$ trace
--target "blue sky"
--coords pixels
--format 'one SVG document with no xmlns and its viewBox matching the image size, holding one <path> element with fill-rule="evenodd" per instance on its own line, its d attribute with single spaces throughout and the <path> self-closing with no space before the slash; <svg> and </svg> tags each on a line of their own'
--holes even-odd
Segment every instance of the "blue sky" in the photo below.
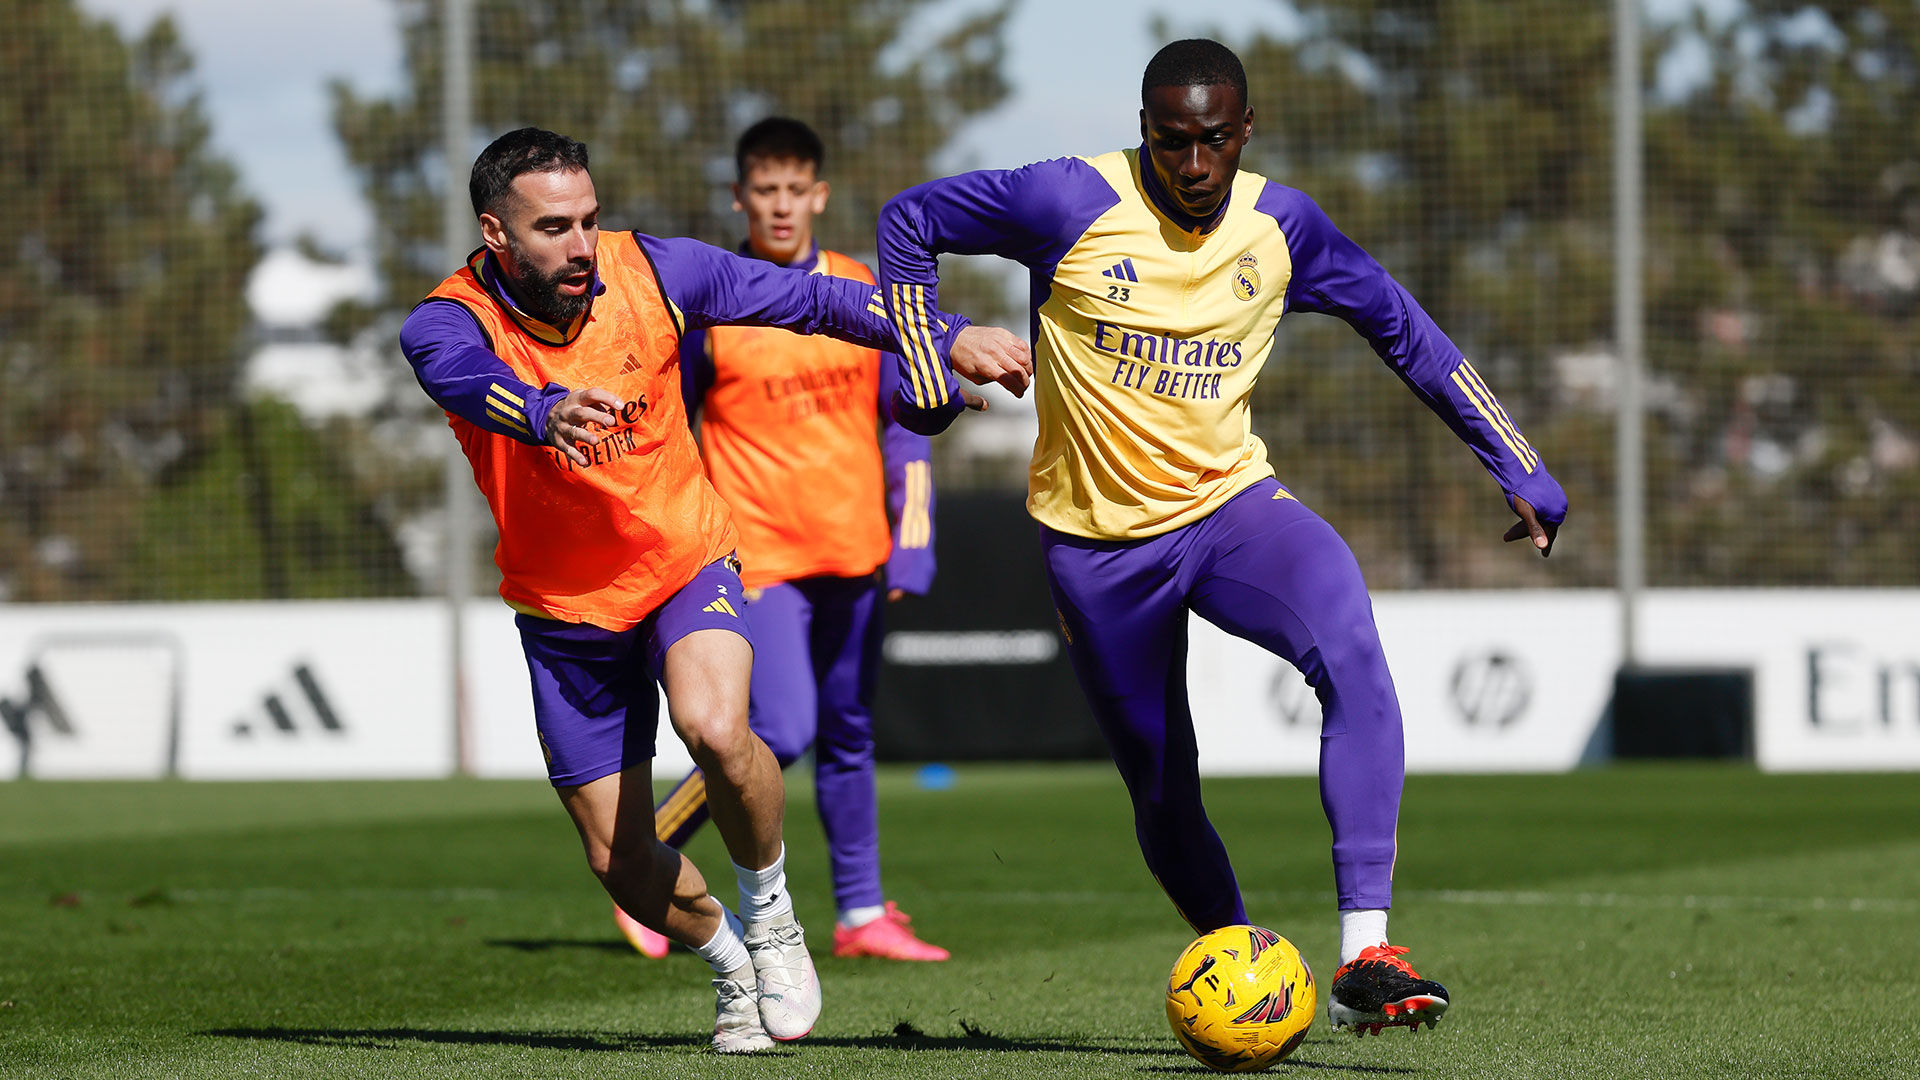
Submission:
<svg viewBox="0 0 1920 1080">
<path fill-rule="evenodd" d="M 325 85 L 330 78 L 343 77 L 364 93 L 391 91 L 401 83 L 396 7 L 386 0 L 82 0 L 82 9 L 114 19 L 127 33 L 137 32 L 163 11 L 173 13 L 193 54 L 218 147 L 242 169 L 247 188 L 267 205 L 267 238 L 281 242 L 307 230 L 335 249 L 364 253 L 370 221 L 329 125 Z M 1009 166 L 1061 154 L 1095 152 L 1130 144 L 1138 137 L 1133 105 L 1139 72 L 1159 42 L 1150 37 L 1152 21 L 1164 18 L 1176 36 L 1212 32 L 1231 42 L 1264 28 L 1284 31 L 1290 20 L 1281 4 L 1202 0 L 1022 0 L 1015 11 L 1008 70 L 1016 92 L 1004 106 L 960 133 L 945 162 L 952 168 Z M 935 20 L 972 8 L 971 0 L 950 0 Z"/>
</svg>

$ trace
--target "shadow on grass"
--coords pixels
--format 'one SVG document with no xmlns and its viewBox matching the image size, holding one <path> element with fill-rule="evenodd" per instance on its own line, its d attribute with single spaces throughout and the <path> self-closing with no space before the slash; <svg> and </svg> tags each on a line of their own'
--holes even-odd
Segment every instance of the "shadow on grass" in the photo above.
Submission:
<svg viewBox="0 0 1920 1080">
<path fill-rule="evenodd" d="M 487 946 L 507 948 L 522 952 L 533 953 L 566 949 L 625 953 L 633 951 L 633 947 L 623 940 L 591 939 L 486 939 Z"/>
<path fill-rule="evenodd" d="M 672 1048 L 703 1049 L 709 1040 L 704 1033 L 658 1034 L 604 1032 L 470 1031 L 411 1028 L 352 1029 L 263 1027 L 214 1029 L 199 1033 L 204 1036 L 285 1042 L 320 1047 L 391 1049 L 408 1043 L 471 1046 L 499 1045 L 539 1049 L 602 1052 L 639 1052 Z M 1210 1070 L 1158 1039 L 1107 1039 L 1080 1041 L 1067 1038 L 1022 1038 L 997 1036 L 963 1020 L 961 1035 L 946 1036 L 926 1034 L 907 1022 L 898 1023 L 890 1033 L 867 1036 L 812 1036 L 788 1052 L 819 1046 L 861 1049 L 916 1051 L 1013 1051 L 1146 1056 L 1175 1060 L 1139 1066 L 1139 1072 L 1205 1075 Z M 1288 1060 L 1275 1067 L 1283 1069 L 1317 1069 L 1376 1074 L 1404 1074 L 1418 1071 L 1409 1068 Z"/>
<path fill-rule="evenodd" d="M 1269 1067 L 1274 1072 L 1290 1069 L 1325 1070 L 1371 1074 L 1413 1074 L 1419 1070 L 1404 1067 L 1315 1062 L 1302 1060 L 1288 1059 Z M 1182 1064 L 1158 1064 L 1143 1066 L 1137 1071 L 1154 1073 L 1208 1075 L 1214 1072 L 1197 1061 L 1189 1061 Z"/>
<path fill-rule="evenodd" d="M 541 1049 L 606 1052 L 634 1052 L 671 1048 L 704 1048 L 710 1039 L 705 1033 L 663 1034 L 594 1031 L 474 1031 L 410 1028 L 306 1028 L 260 1027 L 212 1029 L 198 1034 L 213 1037 L 284 1042 L 321 1047 L 391 1049 L 408 1043 L 474 1046 L 500 1045 Z M 931 1035 L 903 1021 L 889 1033 L 861 1036 L 811 1036 L 795 1049 L 824 1046 L 861 1049 L 923 1051 L 1022 1051 L 1184 1057 L 1183 1051 L 1155 1040 L 1078 1040 L 1067 1038 L 1024 1038 L 997 1036 L 963 1020 L 960 1035 Z"/>
</svg>

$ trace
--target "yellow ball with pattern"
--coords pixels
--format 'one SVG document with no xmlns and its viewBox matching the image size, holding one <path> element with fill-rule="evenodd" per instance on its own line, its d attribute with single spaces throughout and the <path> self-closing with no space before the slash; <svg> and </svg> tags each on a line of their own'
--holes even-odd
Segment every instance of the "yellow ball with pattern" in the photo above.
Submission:
<svg viewBox="0 0 1920 1080">
<path fill-rule="evenodd" d="M 1304 1040 L 1317 1007 L 1317 992 L 1311 971 L 1295 946 L 1268 928 L 1237 924 L 1206 933 L 1187 947 L 1173 965 L 1167 988 L 1166 1009 L 1170 1025 L 1182 1046 L 1198 1061 L 1218 1072 L 1246 1072 L 1264 1069 L 1289 1056 Z"/>
</svg>

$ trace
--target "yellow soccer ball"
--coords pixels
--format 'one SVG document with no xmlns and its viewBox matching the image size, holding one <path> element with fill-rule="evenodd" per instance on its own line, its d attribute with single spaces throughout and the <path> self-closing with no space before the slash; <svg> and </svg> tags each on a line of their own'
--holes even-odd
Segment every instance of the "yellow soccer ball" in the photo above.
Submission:
<svg viewBox="0 0 1920 1080">
<path fill-rule="evenodd" d="M 1174 963 L 1167 987 L 1166 1012 L 1176 1038 L 1193 1057 L 1217 1072 L 1243 1072 L 1264 1069 L 1287 1057 L 1304 1041 L 1318 1002 L 1312 973 L 1296 947 L 1273 931 L 1247 924 L 1212 930 L 1189 945 Z"/>
</svg>

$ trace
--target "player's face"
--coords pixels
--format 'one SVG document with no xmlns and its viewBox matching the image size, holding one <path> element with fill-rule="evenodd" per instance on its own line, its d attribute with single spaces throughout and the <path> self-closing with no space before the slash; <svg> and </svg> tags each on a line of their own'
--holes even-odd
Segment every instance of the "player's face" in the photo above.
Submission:
<svg viewBox="0 0 1920 1080">
<path fill-rule="evenodd" d="M 805 255 L 813 243 L 813 217 L 826 209 L 829 185 L 817 177 L 815 164 L 791 159 L 754 160 L 747 169 L 745 180 L 733 185 L 734 209 L 746 215 L 749 247 L 761 257 L 784 265 Z"/>
<path fill-rule="evenodd" d="M 589 173 L 578 170 L 527 173 L 514 178 L 511 193 L 500 207 L 500 216 L 481 214 L 482 239 L 498 259 L 511 284 L 516 300 L 531 314 L 553 324 L 569 323 L 590 305 L 597 239 L 599 204 Z"/>
<path fill-rule="evenodd" d="M 1253 113 L 1236 88 L 1225 84 L 1155 87 L 1145 95 L 1141 115 L 1142 138 L 1157 179 L 1186 214 L 1206 218 L 1217 209 L 1230 190 L 1244 146 L 1251 136 Z"/>
</svg>

